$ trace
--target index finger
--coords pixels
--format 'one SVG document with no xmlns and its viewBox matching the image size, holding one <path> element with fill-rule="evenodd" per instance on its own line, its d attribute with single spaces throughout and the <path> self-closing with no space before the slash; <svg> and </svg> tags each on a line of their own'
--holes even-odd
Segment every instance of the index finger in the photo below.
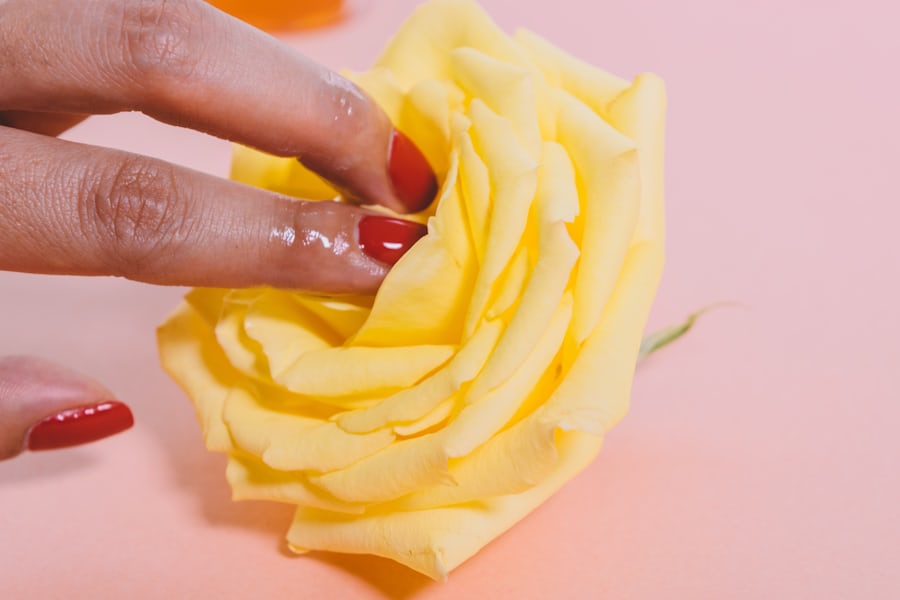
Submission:
<svg viewBox="0 0 900 600">
<path fill-rule="evenodd" d="M 283 156 L 294 156 L 360 203 L 380 204 L 402 213 L 423 210 L 433 199 L 438 186 L 434 174 L 423 155 L 401 132 L 396 131 L 383 111 L 357 85 L 310 60 L 279 41 L 197 0 L 86 0 L 76 3 L 65 0 L 8 0 L 0 6 L 0 72 L 0 110 L 33 110 L 75 113 L 91 113 L 139 110 L 168 123 L 190 127 Z"/>
</svg>

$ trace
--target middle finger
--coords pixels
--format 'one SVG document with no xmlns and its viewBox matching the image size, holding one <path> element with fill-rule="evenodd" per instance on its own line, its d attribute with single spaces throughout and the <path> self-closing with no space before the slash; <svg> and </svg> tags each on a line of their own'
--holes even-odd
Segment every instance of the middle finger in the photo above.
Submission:
<svg viewBox="0 0 900 600">
<path fill-rule="evenodd" d="M 29 110 L 76 113 L 105 113 L 136 109 L 169 123 L 193 128 L 283 156 L 294 156 L 360 201 L 381 204 L 400 212 L 415 212 L 428 206 L 436 191 L 436 178 L 421 153 L 393 128 L 387 116 L 364 92 L 343 77 L 313 62 L 273 38 L 197 0 L 45 0 L 5 0 L 0 11 L 0 110 Z"/>
</svg>

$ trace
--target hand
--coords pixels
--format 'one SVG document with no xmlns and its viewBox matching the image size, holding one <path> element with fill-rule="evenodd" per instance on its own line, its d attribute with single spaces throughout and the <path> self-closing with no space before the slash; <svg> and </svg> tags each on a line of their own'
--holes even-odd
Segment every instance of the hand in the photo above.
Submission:
<svg viewBox="0 0 900 600">
<path fill-rule="evenodd" d="M 314 63 L 270 37 L 197 0 L 0 0 L 0 269 L 34 273 L 120 276 L 148 283 L 221 287 L 274 286 L 334 293 L 372 293 L 392 263 L 424 233 L 422 225 L 387 218 L 350 204 L 305 202 L 254 189 L 146 157 L 63 141 L 53 137 L 90 114 L 138 110 L 164 122 L 190 127 L 283 156 L 296 157 L 344 192 L 356 204 L 379 204 L 403 213 L 424 209 L 436 194 L 436 179 L 425 158 L 363 91 L 342 77 Z M 131 413 L 98 384 L 36 358 L 0 359 L 0 459 L 18 454 L 25 446 L 53 446 L 40 433 L 57 429 L 56 439 L 75 444 L 129 427 Z"/>
</svg>

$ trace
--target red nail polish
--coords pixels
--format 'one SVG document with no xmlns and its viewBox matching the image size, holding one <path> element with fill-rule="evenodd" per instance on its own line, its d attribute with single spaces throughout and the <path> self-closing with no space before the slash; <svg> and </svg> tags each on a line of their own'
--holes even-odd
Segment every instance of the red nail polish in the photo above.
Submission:
<svg viewBox="0 0 900 600">
<path fill-rule="evenodd" d="M 130 428 L 134 421 L 131 411 L 124 403 L 112 401 L 89 406 L 68 409 L 42 420 L 31 429 L 28 436 L 28 450 L 45 450 L 61 448 L 82 444 L 107 437 Z"/>
<path fill-rule="evenodd" d="M 438 188 L 437 179 L 431 167 L 425 157 L 414 143 L 404 134 L 394 128 L 391 138 L 388 159 L 388 172 L 396 194 L 410 212 L 418 212 L 425 209 L 434 199 Z"/>
<path fill-rule="evenodd" d="M 377 261 L 390 265 L 395 264 L 406 251 L 419 239 L 427 233 L 427 228 L 423 225 L 413 222 L 394 218 L 378 216 L 365 216 L 359 220 L 359 244 L 364 253 Z"/>
</svg>

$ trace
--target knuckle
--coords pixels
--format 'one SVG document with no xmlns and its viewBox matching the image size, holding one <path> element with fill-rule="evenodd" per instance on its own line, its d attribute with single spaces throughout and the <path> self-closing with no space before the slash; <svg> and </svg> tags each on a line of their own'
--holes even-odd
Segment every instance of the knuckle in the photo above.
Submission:
<svg viewBox="0 0 900 600">
<path fill-rule="evenodd" d="M 82 222 L 98 233 L 101 239 L 106 241 L 108 256 L 117 272 L 127 275 L 150 261 L 158 261 L 176 252 L 178 244 L 187 225 L 187 203 L 180 199 L 173 166 L 137 157 L 129 157 L 99 177 L 99 185 L 86 194 L 80 215 Z"/>
<path fill-rule="evenodd" d="M 197 54 L 192 43 L 192 31 L 199 16 L 197 2 L 188 0 L 124 0 L 122 19 L 122 49 L 126 65 L 140 78 L 162 76 L 169 78 L 190 76 L 197 67 Z"/>
</svg>

